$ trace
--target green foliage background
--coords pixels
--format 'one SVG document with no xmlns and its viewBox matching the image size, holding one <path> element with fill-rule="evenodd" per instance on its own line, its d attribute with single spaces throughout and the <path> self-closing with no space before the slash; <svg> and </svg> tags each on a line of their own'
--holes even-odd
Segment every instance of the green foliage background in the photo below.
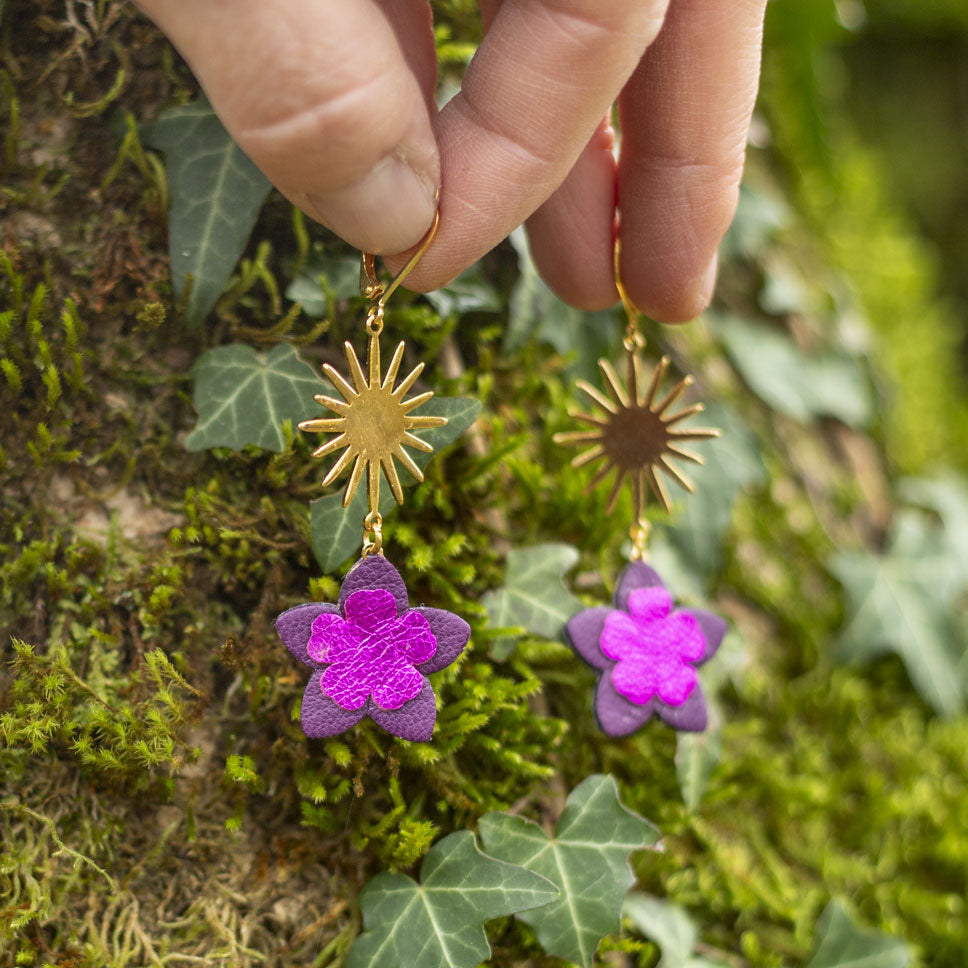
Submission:
<svg viewBox="0 0 968 968">
<path fill-rule="evenodd" d="M 699 377 L 700 395 L 721 405 L 754 456 L 750 471 L 717 461 L 735 504 L 691 510 L 656 538 L 657 563 L 683 596 L 706 599 L 734 623 L 732 661 L 719 670 L 717 751 L 681 745 L 658 723 L 618 743 L 595 731 L 587 704 L 593 678 L 560 643 L 489 624 L 483 598 L 503 585 L 506 552 L 541 542 L 569 542 L 581 555 L 568 583 L 585 602 L 603 601 L 621 564 L 624 534 L 551 438 L 568 425 L 571 377 L 603 350 L 588 323 L 543 297 L 510 244 L 486 257 L 462 300 L 398 299 L 387 330 L 417 343 L 438 393 L 480 399 L 485 410 L 463 443 L 436 460 L 388 530 L 388 548 L 418 598 L 466 615 L 475 630 L 467 658 L 435 681 L 444 703 L 432 745 L 400 743 L 366 724 L 330 742 L 307 742 L 293 716 L 304 682 L 272 630 L 272 617 L 291 603 L 336 595 L 337 575 L 321 575 L 313 556 L 309 503 L 319 492 L 308 442 L 289 434 L 283 450 L 185 450 L 193 423 L 191 365 L 206 349 L 237 341 L 265 350 L 286 340 L 310 360 L 337 359 L 341 341 L 359 330 L 359 303 L 343 285 L 346 251 L 271 195 L 231 280 L 202 328 L 187 328 L 191 290 L 173 291 L 167 258 L 169 189 L 164 162 L 141 143 L 137 124 L 197 97 L 195 80 L 153 28 L 124 3 L 8 0 L 0 9 L 0 806 L 0 966 L 340 965 L 361 927 L 356 896 L 380 870 L 413 871 L 437 838 L 510 807 L 547 824 L 560 814 L 566 792 L 591 773 L 613 773 L 627 805 L 659 826 L 665 850 L 632 858 L 640 889 L 689 909 L 706 951 L 738 967 L 806 964 L 820 913 L 835 896 L 859 922 L 906 939 L 923 966 L 962 966 L 968 941 L 968 730 L 964 692 L 963 484 L 931 490 L 938 466 L 968 471 L 968 423 L 958 245 L 935 250 L 954 231 L 921 196 L 902 196 L 913 166 L 897 143 L 942 144 L 902 112 L 879 141 L 865 127 L 865 104 L 879 104 L 877 50 L 916 37 L 928 48 L 941 32 L 957 58 L 968 37 L 963 3 L 870 0 L 866 25 L 826 0 L 771 2 L 763 89 L 741 213 L 723 248 L 720 293 L 709 317 L 680 330 L 649 329 L 650 344 Z M 843 556 L 895 568 L 897 521 L 909 520 L 953 585 L 941 598 L 919 592 L 933 651 L 949 658 L 961 693 L 943 718 L 920 696 L 899 657 L 867 658 L 877 643 L 905 654 L 903 644 L 864 639 L 847 665 L 858 606 L 838 577 Z M 866 416 L 808 396 L 793 415 L 729 354 L 737 320 L 791 338 L 815 366 L 846 366 L 848 391 L 870 398 Z M 444 71 L 456 77 L 476 38 L 472 3 L 436 2 Z M 494 965 L 554 965 L 527 928 L 505 917 L 488 925 Z M 607 964 L 654 966 L 660 955 L 631 921 L 628 935 L 603 943 Z M 966 192 L 937 158 L 951 213 Z M 927 147 L 917 160 L 924 182 L 936 161 Z M 933 479 L 899 488 L 899 474 Z"/>
</svg>

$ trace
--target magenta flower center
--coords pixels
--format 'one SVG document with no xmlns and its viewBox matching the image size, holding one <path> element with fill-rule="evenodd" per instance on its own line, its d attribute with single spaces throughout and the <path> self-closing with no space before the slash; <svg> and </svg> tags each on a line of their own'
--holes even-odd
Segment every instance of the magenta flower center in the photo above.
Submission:
<svg viewBox="0 0 968 968">
<path fill-rule="evenodd" d="M 364 589 L 349 595 L 344 603 L 343 616 L 333 613 L 323 613 L 314 619 L 307 649 L 309 657 L 320 664 L 329 664 L 320 679 L 321 692 L 347 711 L 359 709 L 370 699 L 383 710 L 397 709 L 418 695 L 423 687 L 424 678 L 415 667 L 433 657 L 437 650 L 437 641 L 426 618 L 419 611 L 409 610 L 398 616 L 396 600 L 386 589 Z"/>
<path fill-rule="evenodd" d="M 617 692 L 633 703 L 643 705 L 657 696 L 664 703 L 677 706 L 685 702 L 696 686 L 697 676 L 692 664 L 701 661 L 705 648 L 705 641 L 696 619 L 690 614 L 681 611 L 671 612 L 672 600 L 668 592 L 660 586 L 638 588 L 629 595 L 628 611 L 615 610 L 607 616 L 599 643 L 603 654 L 617 663 L 611 671 L 612 682 Z"/>
</svg>

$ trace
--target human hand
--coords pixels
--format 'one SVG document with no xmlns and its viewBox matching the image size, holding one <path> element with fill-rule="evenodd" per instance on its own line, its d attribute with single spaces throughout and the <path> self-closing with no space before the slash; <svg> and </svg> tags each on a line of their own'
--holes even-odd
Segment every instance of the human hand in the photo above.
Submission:
<svg viewBox="0 0 968 968">
<path fill-rule="evenodd" d="M 735 212 L 747 134 L 758 82 L 764 0 L 480 0 L 485 36 L 468 68 L 460 92 L 440 111 L 435 107 L 436 61 L 430 5 L 424 0 L 239 0 L 137 0 L 141 8 L 166 32 L 192 68 L 229 133 L 289 200 L 361 250 L 392 255 L 415 245 L 429 228 L 439 198 L 441 221 L 436 241 L 407 280 L 408 287 L 425 291 L 444 285 L 526 219 L 534 258 L 547 283 L 565 300 L 584 309 L 602 308 L 616 301 L 612 262 L 616 209 L 620 210 L 621 276 L 632 301 L 651 317 L 667 321 L 689 320 L 708 304 L 715 278 L 715 251 Z M 617 99 L 622 138 L 617 162 L 607 115 Z"/>
</svg>

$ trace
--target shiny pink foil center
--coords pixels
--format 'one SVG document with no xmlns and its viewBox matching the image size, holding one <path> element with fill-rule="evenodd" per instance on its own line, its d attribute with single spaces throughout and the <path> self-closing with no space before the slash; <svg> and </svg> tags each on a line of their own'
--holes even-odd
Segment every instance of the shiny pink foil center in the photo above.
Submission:
<svg viewBox="0 0 968 968">
<path fill-rule="evenodd" d="M 386 589 L 363 589 L 352 594 L 346 599 L 343 610 L 345 617 L 331 613 L 320 614 L 313 622 L 307 652 L 312 661 L 328 665 L 320 680 L 321 691 L 344 710 L 361 709 L 370 697 L 378 707 L 387 710 L 397 709 L 420 693 L 424 677 L 413 667 L 429 660 L 437 651 L 437 642 L 426 618 L 418 612 L 408 611 L 398 617 L 395 597 Z"/>
<path fill-rule="evenodd" d="M 680 706 L 689 696 L 697 684 L 697 675 L 692 663 L 700 661 L 704 653 L 705 641 L 696 619 L 691 615 L 681 611 L 671 612 L 672 600 L 667 590 L 660 586 L 638 588 L 629 595 L 627 612 L 617 610 L 607 616 L 601 636 L 600 647 L 603 655 L 618 662 L 611 673 L 612 682 L 617 692 L 634 704 L 643 705 L 656 696 L 667 705 Z"/>
</svg>

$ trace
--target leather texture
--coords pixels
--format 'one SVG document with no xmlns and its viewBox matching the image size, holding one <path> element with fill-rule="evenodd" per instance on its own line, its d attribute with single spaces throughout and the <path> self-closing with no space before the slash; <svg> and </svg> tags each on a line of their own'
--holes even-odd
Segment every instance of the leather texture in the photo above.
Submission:
<svg viewBox="0 0 968 968">
<path fill-rule="evenodd" d="M 295 657 L 304 664 L 312 666 L 316 664 L 307 653 L 313 623 L 320 614 L 338 614 L 338 606 L 327 603 L 310 603 L 293 607 L 278 616 L 275 623 L 276 628 L 284 644 Z"/>
<path fill-rule="evenodd" d="M 358 562 L 345 577 L 337 605 L 312 603 L 288 609 L 275 622 L 284 644 L 297 659 L 315 669 L 303 697 L 300 723 L 309 738 L 332 736 L 349 729 L 367 715 L 389 733 L 411 741 L 430 741 L 436 720 L 436 696 L 427 676 L 455 661 L 469 641 L 470 627 L 461 617 L 441 609 L 409 606 L 407 591 L 398 571 L 381 556 L 371 556 Z"/>
<path fill-rule="evenodd" d="M 630 563 L 625 567 L 619 576 L 613 597 L 613 607 L 624 611 L 628 611 L 630 594 L 637 589 L 652 587 L 665 587 L 661 578 L 652 567 L 640 561 Z"/>
<path fill-rule="evenodd" d="M 395 598 L 398 612 L 405 611 L 409 606 L 408 592 L 402 578 L 396 568 L 381 555 L 371 555 L 358 561 L 350 570 L 343 581 L 338 599 L 340 610 L 344 607 L 348 597 L 360 589 L 372 589 L 383 588 Z"/>
<path fill-rule="evenodd" d="M 612 607 L 597 607 L 580 611 L 566 625 L 565 638 L 580 657 L 599 672 L 593 704 L 600 728 L 611 736 L 624 736 L 636 731 L 655 714 L 675 730 L 702 731 L 708 723 L 706 701 L 694 669 L 716 653 L 727 628 L 725 620 L 708 611 L 691 609 L 673 610 L 671 597 L 654 569 L 638 561 L 627 566 L 618 578 Z"/>
</svg>

